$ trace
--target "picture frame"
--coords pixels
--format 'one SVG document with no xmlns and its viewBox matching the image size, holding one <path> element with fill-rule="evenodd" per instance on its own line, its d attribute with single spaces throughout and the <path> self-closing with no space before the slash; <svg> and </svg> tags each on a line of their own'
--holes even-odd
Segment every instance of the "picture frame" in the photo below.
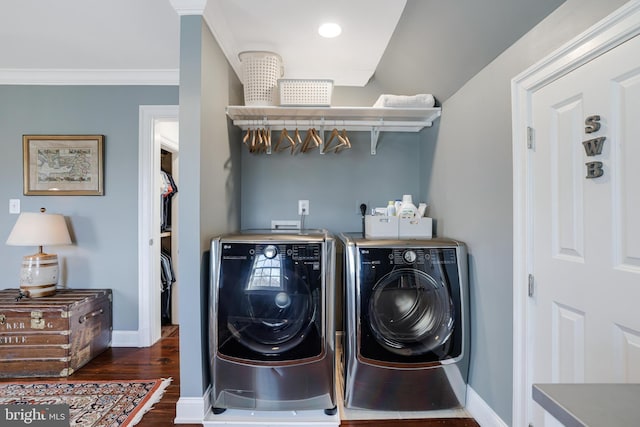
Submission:
<svg viewBox="0 0 640 427">
<path fill-rule="evenodd" d="M 23 135 L 23 175 L 24 195 L 104 195 L 104 135 Z"/>
</svg>

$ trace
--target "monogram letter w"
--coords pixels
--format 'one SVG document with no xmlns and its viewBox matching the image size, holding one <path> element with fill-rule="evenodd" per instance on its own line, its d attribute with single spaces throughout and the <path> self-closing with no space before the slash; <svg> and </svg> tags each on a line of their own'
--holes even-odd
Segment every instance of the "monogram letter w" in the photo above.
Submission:
<svg viewBox="0 0 640 427">
<path fill-rule="evenodd" d="M 603 146 L 606 139 L 606 137 L 599 137 L 589 140 L 583 141 L 583 145 L 585 149 L 587 156 L 591 156 L 600 155 L 602 151 Z"/>
</svg>

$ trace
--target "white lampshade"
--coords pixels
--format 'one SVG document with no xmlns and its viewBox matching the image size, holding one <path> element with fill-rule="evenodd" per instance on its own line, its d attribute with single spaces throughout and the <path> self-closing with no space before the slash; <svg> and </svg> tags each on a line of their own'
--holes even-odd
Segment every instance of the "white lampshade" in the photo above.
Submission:
<svg viewBox="0 0 640 427">
<path fill-rule="evenodd" d="M 54 295 L 59 277 L 59 267 L 57 255 L 44 253 L 42 247 L 46 245 L 59 245 L 72 244 L 64 216 L 59 214 L 46 214 L 43 207 L 40 213 L 25 212 L 20 214 L 7 240 L 7 245 L 28 246 L 36 246 L 40 248 L 37 254 L 24 256 L 20 276 L 20 285 L 21 295 L 34 298 Z"/>
<path fill-rule="evenodd" d="M 64 216 L 60 214 L 54 214 L 27 212 L 23 212 L 19 216 L 6 242 L 7 245 L 22 246 L 38 246 L 59 245 L 72 244 Z"/>
</svg>

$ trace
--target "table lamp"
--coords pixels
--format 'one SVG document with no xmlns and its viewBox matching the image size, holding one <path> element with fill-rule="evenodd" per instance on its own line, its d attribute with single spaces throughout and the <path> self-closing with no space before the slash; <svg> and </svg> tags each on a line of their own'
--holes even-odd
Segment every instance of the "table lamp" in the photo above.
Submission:
<svg viewBox="0 0 640 427">
<path fill-rule="evenodd" d="M 56 254 L 48 254 L 43 252 L 43 245 L 59 245 L 72 244 L 63 214 L 47 214 L 45 208 L 41 208 L 40 213 L 24 212 L 20 214 L 5 244 L 17 246 L 39 246 L 39 253 L 23 257 L 20 279 L 20 287 L 21 295 L 33 298 L 55 295 L 59 274 L 58 258 Z"/>
</svg>

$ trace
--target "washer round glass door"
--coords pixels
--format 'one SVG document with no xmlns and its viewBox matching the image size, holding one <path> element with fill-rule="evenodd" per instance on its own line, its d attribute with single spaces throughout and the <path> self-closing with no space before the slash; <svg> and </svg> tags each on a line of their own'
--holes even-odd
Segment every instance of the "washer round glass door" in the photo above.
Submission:
<svg viewBox="0 0 640 427">
<path fill-rule="evenodd" d="M 263 355 L 276 355 L 291 350 L 304 340 L 315 319 L 316 311 L 312 292 L 308 283 L 298 272 L 279 257 L 271 257 L 267 252 L 267 256 L 261 255 L 257 256 L 253 268 L 243 289 L 237 295 L 236 301 L 230 301 L 229 314 L 227 326 L 238 341 L 248 348 Z"/>
<path fill-rule="evenodd" d="M 394 270 L 381 278 L 373 288 L 369 304 L 370 327 L 377 342 L 390 352 L 405 356 L 423 354 L 447 342 L 453 332 L 454 322 L 454 310 L 449 291 L 446 286 L 420 270 L 407 268 Z"/>
</svg>

